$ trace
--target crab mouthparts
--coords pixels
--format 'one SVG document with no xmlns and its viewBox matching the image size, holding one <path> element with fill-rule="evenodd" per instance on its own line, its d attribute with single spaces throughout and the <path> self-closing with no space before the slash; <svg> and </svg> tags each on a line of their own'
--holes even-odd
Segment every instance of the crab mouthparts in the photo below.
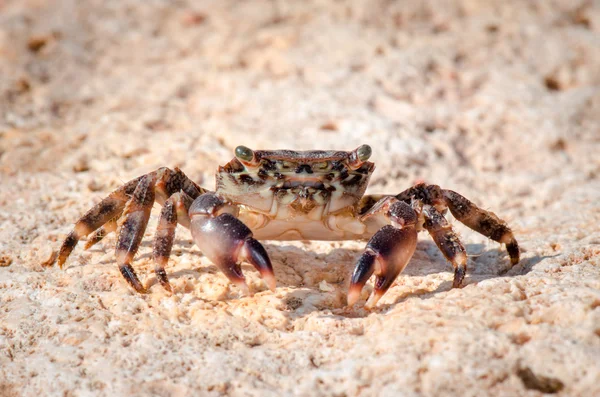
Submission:
<svg viewBox="0 0 600 397">
<path fill-rule="evenodd" d="M 298 211 L 304 212 L 308 212 L 315 208 L 317 204 L 311 197 L 301 193 L 295 200 L 290 203 L 290 207 Z"/>
<path fill-rule="evenodd" d="M 326 188 L 322 181 L 318 178 L 305 178 L 291 177 L 285 181 L 281 187 L 281 188 L 286 189 L 290 189 L 298 187 L 314 188 L 320 190 Z"/>
</svg>

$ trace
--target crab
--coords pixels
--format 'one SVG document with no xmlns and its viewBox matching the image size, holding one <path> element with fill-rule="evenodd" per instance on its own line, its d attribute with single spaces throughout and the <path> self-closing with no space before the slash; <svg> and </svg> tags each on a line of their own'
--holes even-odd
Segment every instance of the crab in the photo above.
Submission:
<svg viewBox="0 0 600 397">
<path fill-rule="evenodd" d="M 217 170 L 215 191 L 200 187 L 178 168 L 163 167 L 128 182 L 111 193 L 81 217 L 63 243 L 57 257 L 58 266 L 62 267 L 80 239 L 88 237 L 85 249 L 97 243 L 113 230 L 117 232 L 116 261 L 123 276 L 136 292 L 145 293 L 146 289 L 136 274 L 131 264 L 142 240 L 154 203 L 158 201 L 162 206 L 153 243 L 153 257 L 157 279 L 166 290 L 173 292 L 165 268 L 172 250 L 177 224 L 190 229 L 194 241 L 206 257 L 216 265 L 232 283 L 249 293 L 240 262 L 247 262 L 255 267 L 270 290 L 275 291 L 276 281 L 269 255 L 259 240 L 368 240 L 366 247 L 358 259 L 349 286 L 347 302 L 350 307 L 359 300 L 363 288 L 372 275 L 376 276 L 372 292 L 365 305 L 372 308 L 390 287 L 409 262 L 416 249 L 418 231 L 426 230 L 454 269 L 453 288 L 461 286 L 467 270 L 467 252 L 445 216 L 448 209 L 456 219 L 477 232 L 506 246 L 512 266 L 519 262 L 519 246 L 509 226 L 495 214 L 480 208 L 466 198 L 454 191 L 423 183 L 415 185 L 396 195 L 364 195 L 368 182 L 375 167 L 369 160 L 373 150 L 367 144 L 350 151 L 253 150 L 244 146 L 238 146 L 231 161 Z"/>
</svg>

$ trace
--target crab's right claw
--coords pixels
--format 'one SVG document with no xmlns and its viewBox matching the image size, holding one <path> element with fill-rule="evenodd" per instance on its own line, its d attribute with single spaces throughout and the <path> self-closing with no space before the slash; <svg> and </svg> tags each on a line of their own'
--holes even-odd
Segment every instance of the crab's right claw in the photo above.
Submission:
<svg viewBox="0 0 600 397">
<path fill-rule="evenodd" d="M 245 241 L 241 252 L 242 258 L 254 266 L 261 276 L 270 290 L 274 292 L 276 288 L 276 280 L 270 259 L 265 249 L 259 241 L 249 236 Z"/>
<path fill-rule="evenodd" d="M 245 261 L 251 264 L 258 270 L 270 290 L 274 291 L 276 284 L 271 262 L 265 249 L 257 240 L 253 238 L 251 230 L 242 222 L 231 214 L 226 212 L 216 216 L 211 216 L 204 213 L 194 213 L 193 208 L 190 212 L 191 220 L 191 230 L 194 241 L 203 253 L 207 257 L 227 276 L 230 281 L 240 287 L 244 292 L 248 292 L 248 288 L 241 270 L 240 262 Z"/>
<path fill-rule="evenodd" d="M 359 259 L 352 276 L 348 294 L 348 305 L 351 306 L 357 302 L 360 297 L 363 288 L 369 278 L 374 274 L 377 276 L 372 294 L 364 306 L 370 308 L 374 306 L 390 287 L 408 263 L 416 249 L 417 233 L 413 225 L 401 228 L 388 225 L 383 227 L 370 239 L 364 252 Z"/>
</svg>

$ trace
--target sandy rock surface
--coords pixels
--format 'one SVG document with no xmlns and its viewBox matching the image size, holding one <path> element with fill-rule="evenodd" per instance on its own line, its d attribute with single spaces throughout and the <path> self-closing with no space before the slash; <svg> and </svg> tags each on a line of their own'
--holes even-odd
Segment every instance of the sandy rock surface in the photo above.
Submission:
<svg viewBox="0 0 600 397">
<path fill-rule="evenodd" d="M 600 396 L 600 50 L 600 1 L 529 1 L 262 1 L 8 0 L 0 5 L 0 396 L 160 395 L 303 396 L 539 396 L 546 392 L 567 396 Z M 427 234 L 421 234 L 412 262 L 373 311 L 361 308 L 371 286 L 355 308 L 344 307 L 349 277 L 365 242 L 264 242 L 274 264 L 278 286 L 272 294 L 249 265 L 243 267 L 254 296 L 245 298 L 193 245 L 188 231 L 180 228 L 168 271 L 176 293 L 169 295 L 154 279 L 151 250 L 157 207 L 134 266 L 150 290 L 145 296 L 131 292 L 114 263 L 114 234 L 87 252 L 79 244 L 64 270 L 46 266 L 77 218 L 122 182 L 162 166 L 178 166 L 204 186 L 212 189 L 215 166 L 231 160 L 233 147 L 351 150 L 364 142 L 372 146 L 377 167 L 368 192 L 394 194 L 422 180 L 456 190 L 508 221 L 522 246 L 522 261 L 511 270 L 505 248 L 453 221 L 470 254 L 466 287 L 451 290 L 452 270 Z"/>
</svg>

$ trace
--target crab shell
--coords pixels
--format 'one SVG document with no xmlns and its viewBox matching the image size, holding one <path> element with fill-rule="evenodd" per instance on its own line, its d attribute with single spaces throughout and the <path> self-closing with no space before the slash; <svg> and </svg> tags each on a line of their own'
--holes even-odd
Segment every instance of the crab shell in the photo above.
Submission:
<svg viewBox="0 0 600 397">
<path fill-rule="evenodd" d="M 352 151 L 318 151 L 264 150 L 252 151 L 245 147 L 237 147 L 236 157 L 223 167 L 219 167 L 216 177 L 216 193 L 239 207 L 238 218 L 248 225 L 258 239 L 291 240 L 307 239 L 318 240 L 333 240 L 365 238 L 372 234 L 368 229 L 377 230 L 377 224 L 369 227 L 356 219 L 357 206 L 364 194 L 375 165 L 368 161 L 372 149 L 367 145 L 363 145 Z"/>
</svg>

